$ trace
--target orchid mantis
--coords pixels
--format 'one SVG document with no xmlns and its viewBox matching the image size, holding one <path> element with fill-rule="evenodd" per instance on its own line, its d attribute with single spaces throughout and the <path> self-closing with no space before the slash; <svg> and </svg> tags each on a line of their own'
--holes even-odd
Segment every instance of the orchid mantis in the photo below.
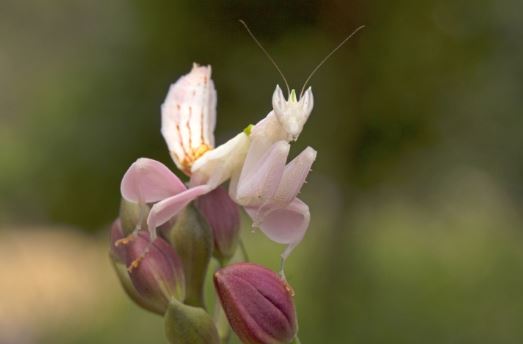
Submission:
<svg viewBox="0 0 523 344">
<path fill-rule="evenodd" d="M 147 218 L 147 226 L 154 240 L 157 228 L 175 216 L 191 201 L 210 192 L 229 180 L 229 195 L 237 204 L 241 205 L 252 219 L 254 227 L 258 227 L 273 241 L 288 246 L 282 254 L 282 266 L 292 250 L 301 242 L 309 225 L 310 215 L 308 206 L 297 197 L 316 157 L 316 151 L 309 146 L 288 164 L 287 162 L 291 142 L 297 140 L 314 106 L 312 90 L 306 87 L 314 74 L 334 53 L 365 26 L 358 27 L 331 51 L 312 71 L 304 82 L 298 99 L 294 90 L 291 91 L 281 70 L 244 22 L 240 21 L 255 42 L 273 64 L 284 80 L 288 93 L 287 100 L 278 84 L 272 98 L 272 111 L 254 126 L 248 125 L 245 130 L 218 147 L 214 147 L 214 130 L 216 122 L 216 107 L 217 97 L 210 66 L 200 66 L 194 62 L 192 70 L 171 86 L 162 107 L 162 133 L 176 166 L 190 178 L 187 188 L 165 165 L 153 160 L 142 158 L 133 163 L 122 179 L 121 193 L 126 200 L 138 203 L 153 203 Z"/>
<path fill-rule="evenodd" d="M 258 227 L 273 241 L 288 246 L 282 255 L 283 261 L 302 239 L 309 225 L 310 217 L 308 206 L 297 197 L 315 159 L 316 151 L 309 147 L 287 164 L 290 142 L 297 139 L 313 108 L 313 96 L 310 87 L 298 101 L 293 90 L 286 100 L 279 86 L 275 89 L 272 100 L 273 110 L 257 124 L 248 128 L 220 146 L 214 147 L 213 133 L 216 121 L 216 93 L 211 76 L 211 67 L 194 64 L 190 73 L 180 78 L 170 89 L 162 108 L 162 133 L 176 166 L 190 177 L 189 189 L 164 165 L 154 160 L 143 158 L 137 160 L 124 175 L 121 185 L 122 197 L 131 202 L 153 204 L 147 219 L 147 225 L 152 237 L 156 237 L 156 229 L 174 216 L 194 199 L 207 193 L 229 180 L 229 193 L 232 199 L 244 208 L 253 221 L 253 226 Z"/>
</svg>

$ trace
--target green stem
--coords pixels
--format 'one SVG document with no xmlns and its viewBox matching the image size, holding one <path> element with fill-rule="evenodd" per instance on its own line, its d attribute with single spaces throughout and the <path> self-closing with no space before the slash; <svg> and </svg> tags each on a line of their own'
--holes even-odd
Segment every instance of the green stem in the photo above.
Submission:
<svg viewBox="0 0 523 344">
<path fill-rule="evenodd" d="M 279 273 L 282 280 L 286 281 L 285 270 L 285 260 L 282 256 L 280 262 L 280 271 Z"/>
<path fill-rule="evenodd" d="M 243 261 L 248 262 L 250 261 L 246 248 L 242 239 L 240 237 L 239 242 L 240 251 L 242 255 Z"/>
<path fill-rule="evenodd" d="M 214 303 L 213 320 L 218 332 L 221 344 L 226 344 L 229 342 L 231 330 L 228 320 L 219 300 L 217 296 Z M 226 266 L 229 260 L 230 259 L 223 260 L 218 258 L 219 267 L 215 270 L 217 270 Z"/>
<path fill-rule="evenodd" d="M 293 344 L 301 344 L 301 342 L 297 334 L 296 335 L 292 343 Z"/>
<path fill-rule="evenodd" d="M 222 307 L 220 302 L 216 300 L 213 317 L 214 323 L 218 331 L 218 333 L 221 343 L 224 344 L 228 343 L 230 338 L 231 329 L 229 325 L 228 320 Z"/>
</svg>

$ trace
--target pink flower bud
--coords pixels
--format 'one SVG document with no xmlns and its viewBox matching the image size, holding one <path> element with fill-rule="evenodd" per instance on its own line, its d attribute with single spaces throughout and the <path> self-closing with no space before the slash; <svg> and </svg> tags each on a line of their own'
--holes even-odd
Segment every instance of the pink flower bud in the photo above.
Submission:
<svg viewBox="0 0 523 344">
<path fill-rule="evenodd" d="M 179 300 L 183 300 L 185 293 L 185 281 L 183 269 L 181 261 L 174 249 L 163 239 L 159 237 L 151 242 L 149 233 L 145 231 L 141 231 L 124 238 L 120 236 L 122 232 L 120 226 L 115 223 L 111 233 L 111 254 L 116 261 L 124 262 L 127 267 L 128 275 L 140 299 L 156 310 L 161 310 L 165 311 L 170 301 L 174 299 Z"/>
<path fill-rule="evenodd" d="M 213 231 L 214 245 L 214 250 L 213 254 L 219 259 L 223 259 L 230 258 L 235 252 L 239 237 L 240 221 L 239 207 L 229 196 L 226 190 L 221 186 L 211 192 L 200 197 L 197 201 L 197 207 L 205 218 Z"/>
<path fill-rule="evenodd" d="M 214 280 L 216 290 L 231 326 L 242 342 L 254 344 L 265 344 L 288 343 L 292 341 L 297 331 L 297 324 L 295 311 L 290 288 L 276 273 L 262 266 L 250 263 L 239 263 L 224 268 L 215 273 Z"/>
</svg>

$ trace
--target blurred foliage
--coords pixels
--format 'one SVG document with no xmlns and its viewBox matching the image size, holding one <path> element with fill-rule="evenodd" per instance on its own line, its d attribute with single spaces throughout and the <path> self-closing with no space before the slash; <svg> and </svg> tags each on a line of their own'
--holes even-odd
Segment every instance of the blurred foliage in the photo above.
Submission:
<svg viewBox="0 0 523 344">
<path fill-rule="evenodd" d="M 368 26 L 334 56 L 312 80 L 316 107 L 294 151 L 310 145 L 320 152 L 303 197 L 311 206 L 314 220 L 307 238 L 288 263 L 289 279 L 296 289 L 303 343 L 522 343 L 523 299 L 522 219 L 523 131 L 523 59 L 521 3 L 515 0 L 443 1 L 247 1 L 67 1 L 0 1 L 0 224 L 10 233 L 37 224 L 74 226 L 92 235 L 104 234 L 118 209 L 120 177 L 136 157 L 152 157 L 173 166 L 161 137 L 159 109 L 169 85 L 189 69 L 193 61 L 212 65 L 218 93 L 217 142 L 222 142 L 269 112 L 272 90 L 280 80 L 277 73 L 236 21 L 244 18 L 283 69 L 294 88 L 298 88 L 317 62 L 358 25 Z M 86 316 L 83 326 L 48 331 L 44 343 L 125 343 L 163 342 L 161 322 L 131 305 L 117 289 L 111 318 L 102 323 Z M 252 256 L 276 269 L 279 249 L 259 235 L 244 232 Z"/>
</svg>

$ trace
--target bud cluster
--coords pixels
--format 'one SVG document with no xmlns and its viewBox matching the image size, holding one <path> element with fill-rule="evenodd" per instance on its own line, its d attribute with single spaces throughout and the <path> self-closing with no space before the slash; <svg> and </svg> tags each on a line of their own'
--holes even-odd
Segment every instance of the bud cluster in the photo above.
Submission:
<svg viewBox="0 0 523 344">
<path fill-rule="evenodd" d="M 123 201 L 120 211 L 120 217 L 112 224 L 110 256 L 116 272 L 124 289 L 132 300 L 141 307 L 164 317 L 167 337 L 172 343 L 220 343 L 219 332 L 205 308 L 203 297 L 203 289 L 210 259 L 213 255 L 223 267 L 214 273 L 214 283 L 216 294 L 229 324 L 240 339 L 245 343 L 290 343 L 297 333 L 297 324 L 291 289 L 281 276 L 262 266 L 250 263 L 226 264 L 238 249 L 240 220 L 238 207 L 221 187 L 187 206 L 179 215 L 169 221 L 160 229 L 159 234 L 154 240 L 144 226 L 142 217 L 147 214 L 149 207 Z"/>
</svg>

